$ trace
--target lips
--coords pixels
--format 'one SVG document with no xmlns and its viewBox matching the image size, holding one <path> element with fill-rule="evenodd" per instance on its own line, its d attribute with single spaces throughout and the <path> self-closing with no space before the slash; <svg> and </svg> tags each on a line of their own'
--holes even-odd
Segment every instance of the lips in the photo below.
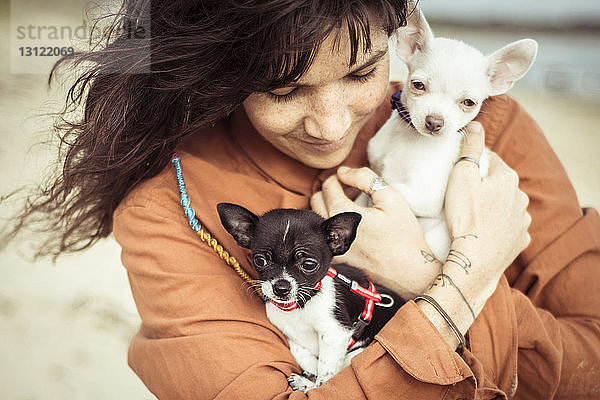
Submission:
<svg viewBox="0 0 600 400">
<path fill-rule="evenodd" d="M 342 148 L 345 143 L 347 139 L 347 136 L 345 136 L 340 139 L 336 141 L 332 142 L 309 142 L 301 140 L 304 145 L 314 150 L 322 152 L 332 152 Z"/>
</svg>

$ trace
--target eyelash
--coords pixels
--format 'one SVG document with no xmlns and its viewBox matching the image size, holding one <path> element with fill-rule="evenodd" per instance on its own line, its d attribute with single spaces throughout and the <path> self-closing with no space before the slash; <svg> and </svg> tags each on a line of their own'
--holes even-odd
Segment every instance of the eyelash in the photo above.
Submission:
<svg viewBox="0 0 600 400">
<path fill-rule="evenodd" d="M 267 94 L 270 98 L 276 102 L 286 102 L 292 100 L 297 94 L 297 87 L 287 94 L 283 95 L 277 95 L 273 93 L 269 92 L 267 92 Z"/>
<path fill-rule="evenodd" d="M 375 67 L 363 75 L 352 75 L 348 76 L 349 79 L 360 82 L 360 83 L 364 83 L 373 78 L 377 69 L 377 67 Z"/>
<path fill-rule="evenodd" d="M 267 92 L 267 94 L 270 98 L 276 102 L 287 102 L 292 100 L 297 94 L 298 89 L 296 88 L 287 94 L 283 95 L 277 95 L 271 92 Z M 360 83 L 365 83 L 375 76 L 375 73 L 378 67 L 375 67 L 368 72 L 362 75 L 350 75 L 346 77 L 353 81 Z"/>
</svg>

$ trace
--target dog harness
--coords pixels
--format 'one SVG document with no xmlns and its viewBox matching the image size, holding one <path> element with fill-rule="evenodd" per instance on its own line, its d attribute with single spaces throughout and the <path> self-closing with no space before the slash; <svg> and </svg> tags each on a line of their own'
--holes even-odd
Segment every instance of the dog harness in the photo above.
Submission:
<svg viewBox="0 0 600 400">
<path fill-rule="evenodd" d="M 332 266 L 327 271 L 327 276 L 336 279 L 347 287 L 352 292 L 359 295 L 365 299 L 365 304 L 362 312 L 353 326 L 353 333 L 350 344 L 348 346 L 347 350 L 350 351 L 354 345 L 361 336 L 364 330 L 371 322 L 375 305 L 387 308 L 393 306 L 394 302 L 393 298 L 385 294 L 378 293 L 373 283 L 368 280 L 368 288 L 363 287 L 355 281 L 350 279 L 344 275 L 339 273 Z M 270 302 L 283 311 L 291 311 L 297 308 L 297 302 L 292 302 L 284 303 L 269 299 Z M 311 290 L 319 290 L 323 284 L 321 280 Z"/>
</svg>

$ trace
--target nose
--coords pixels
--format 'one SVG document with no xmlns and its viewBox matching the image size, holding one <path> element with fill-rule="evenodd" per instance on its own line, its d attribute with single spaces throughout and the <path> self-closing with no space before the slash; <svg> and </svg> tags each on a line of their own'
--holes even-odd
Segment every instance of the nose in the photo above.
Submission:
<svg viewBox="0 0 600 400">
<path fill-rule="evenodd" d="M 313 137 L 330 142 L 334 142 L 342 138 L 349 129 L 352 123 L 352 117 L 347 98 L 336 91 L 328 94 L 320 94 L 318 98 L 313 101 L 309 113 L 304 120 L 304 127 L 307 134 Z"/>
<path fill-rule="evenodd" d="M 291 289 L 291 286 L 289 281 L 282 279 L 276 281 L 273 285 L 273 290 L 274 294 L 280 297 L 284 297 L 288 295 Z"/>
<path fill-rule="evenodd" d="M 433 115 L 428 115 L 425 120 L 425 125 L 426 129 L 432 133 L 436 133 L 437 132 L 442 128 L 444 124 L 444 120 L 441 118 L 437 116 Z"/>
</svg>

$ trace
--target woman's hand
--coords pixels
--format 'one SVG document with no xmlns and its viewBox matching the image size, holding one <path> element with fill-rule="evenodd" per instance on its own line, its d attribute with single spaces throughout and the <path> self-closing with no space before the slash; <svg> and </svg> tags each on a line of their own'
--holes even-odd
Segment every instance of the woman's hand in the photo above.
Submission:
<svg viewBox="0 0 600 400">
<path fill-rule="evenodd" d="M 425 293 L 435 298 L 464 335 L 494 291 L 504 271 L 522 250 L 529 244 L 530 238 L 527 232 L 531 219 L 527 212 L 528 198 L 518 187 L 518 176 L 496 154 L 489 152 L 490 161 L 488 177 L 481 178 L 477 164 L 467 161 L 458 162 L 452 170 L 445 199 L 446 221 L 452 241 L 449 254 L 439 274 L 429 289 Z M 484 131 L 479 123 L 473 122 L 467 126 L 460 156 L 480 159 L 484 146 Z M 424 301 L 417 303 L 453 349 L 458 345 L 458 339 L 437 311 Z"/>
<path fill-rule="evenodd" d="M 336 258 L 336 262 L 343 262 L 363 270 L 379 283 L 395 291 L 404 298 L 411 298 L 427 289 L 440 269 L 441 263 L 432 256 L 423 234 L 421 227 L 401 194 L 390 186 L 372 194 L 373 206 L 368 208 L 357 205 L 344 194 L 341 183 L 351 186 L 365 192 L 369 192 L 369 186 L 373 178 L 377 176 L 373 171 L 367 168 L 355 169 L 340 167 L 336 176 L 331 176 L 323 183 L 322 191 L 314 194 L 311 200 L 311 206 L 314 211 L 327 218 L 344 211 L 354 211 L 363 215 L 359 226 L 357 236 L 349 251 L 342 256 Z"/>
<path fill-rule="evenodd" d="M 474 162 L 463 161 L 456 164 L 451 173 L 445 199 L 446 220 L 452 242 L 448 260 L 462 267 L 473 266 L 462 270 L 466 274 L 472 274 L 472 279 L 478 277 L 481 281 L 472 283 L 478 285 L 491 284 L 494 288 L 502 273 L 525 247 L 531 242 L 527 230 L 531 222 L 531 218 L 527 211 L 528 197 L 518 188 L 519 176 L 494 153 L 488 152 L 490 160 L 488 177 L 480 178 L 478 166 Z M 484 145 L 484 135 L 482 126 L 477 122 L 473 122 L 466 127 L 466 137 L 461 150 L 461 156 L 468 156 L 480 160 Z"/>
</svg>

